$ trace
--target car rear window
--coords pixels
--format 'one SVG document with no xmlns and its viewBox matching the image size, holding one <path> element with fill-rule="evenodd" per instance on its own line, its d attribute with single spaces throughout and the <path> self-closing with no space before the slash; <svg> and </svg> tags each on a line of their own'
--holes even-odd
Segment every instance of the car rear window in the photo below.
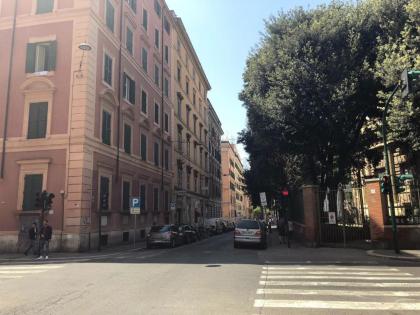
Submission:
<svg viewBox="0 0 420 315">
<path fill-rule="evenodd" d="M 248 220 L 244 221 L 240 221 L 237 226 L 237 228 L 242 229 L 259 229 L 259 225 L 257 221 Z"/>
<path fill-rule="evenodd" d="M 152 226 L 151 230 L 149 231 L 154 232 L 165 232 L 169 231 L 169 226 Z"/>
</svg>

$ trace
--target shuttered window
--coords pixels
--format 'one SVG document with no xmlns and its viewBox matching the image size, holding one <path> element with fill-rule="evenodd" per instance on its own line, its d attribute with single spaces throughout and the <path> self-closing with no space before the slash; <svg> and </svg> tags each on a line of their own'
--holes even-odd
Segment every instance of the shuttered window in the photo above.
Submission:
<svg viewBox="0 0 420 315">
<path fill-rule="evenodd" d="M 123 84 L 124 84 L 123 89 L 123 97 L 130 103 L 134 105 L 135 103 L 135 81 L 129 77 L 129 76 L 124 73 L 124 77 Z"/>
<path fill-rule="evenodd" d="M 123 211 L 129 211 L 130 209 L 130 190 L 131 186 L 130 182 L 126 181 L 123 181 Z"/>
<path fill-rule="evenodd" d="M 104 56 L 104 81 L 109 85 L 112 87 L 112 77 L 113 63 L 113 59 L 109 56 L 106 53 Z"/>
<path fill-rule="evenodd" d="M 166 44 L 164 50 L 164 58 L 166 63 L 169 63 L 169 48 Z"/>
<path fill-rule="evenodd" d="M 154 8 L 156 13 L 160 18 L 161 16 L 161 10 L 162 12 L 161 6 L 158 0 L 155 0 L 154 3 Z"/>
<path fill-rule="evenodd" d="M 165 113 L 164 118 L 164 128 L 166 132 L 169 132 L 169 118 L 168 114 Z"/>
<path fill-rule="evenodd" d="M 42 192 L 43 175 L 41 174 L 29 174 L 24 176 L 24 182 L 23 203 L 22 208 L 24 211 L 37 210 L 35 206 L 35 204 L 36 194 Z"/>
<path fill-rule="evenodd" d="M 148 11 L 145 9 L 143 9 L 143 19 L 142 24 L 144 29 L 147 30 L 148 28 Z"/>
<path fill-rule="evenodd" d="M 27 43 L 26 66 L 26 73 L 32 73 L 44 71 L 54 71 L 56 66 L 56 62 L 57 44 L 55 40 L 50 42 L 34 43 Z"/>
<path fill-rule="evenodd" d="M 137 0 L 127 0 L 128 3 L 133 11 L 136 12 L 137 8 Z"/>
<path fill-rule="evenodd" d="M 142 89 L 141 104 L 141 111 L 145 114 L 147 114 L 147 93 L 143 90 Z"/>
<path fill-rule="evenodd" d="M 127 27 L 126 34 L 126 47 L 130 54 L 133 54 L 133 33 L 130 28 Z"/>
<path fill-rule="evenodd" d="M 111 125 L 112 117 L 110 113 L 104 110 L 102 113 L 102 141 L 104 144 L 111 145 Z"/>
<path fill-rule="evenodd" d="M 154 122 L 157 124 L 159 124 L 159 113 L 160 115 L 159 105 L 155 103 L 154 114 Z"/>
<path fill-rule="evenodd" d="M 36 14 L 42 14 L 52 12 L 54 7 L 54 0 L 37 0 Z"/>
<path fill-rule="evenodd" d="M 129 154 L 131 154 L 131 137 L 132 139 L 131 132 L 131 126 L 126 124 L 124 124 L 124 151 Z"/>
<path fill-rule="evenodd" d="M 158 66 L 156 64 L 154 70 L 155 71 L 154 74 L 154 83 L 158 86 L 160 86 L 160 70 Z"/>
<path fill-rule="evenodd" d="M 159 48 L 160 44 L 160 33 L 158 29 L 155 29 L 155 47 L 158 48 Z"/>
<path fill-rule="evenodd" d="M 167 97 L 169 97 L 169 81 L 166 77 L 164 80 L 164 95 Z"/>
<path fill-rule="evenodd" d="M 46 137 L 47 124 L 48 108 L 48 102 L 41 102 L 39 103 L 31 103 L 29 109 L 29 115 L 28 128 L 27 139 L 37 139 Z"/>
<path fill-rule="evenodd" d="M 106 0 L 106 24 L 109 30 L 113 32 L 114 32 L 114 22 L 115 10 L 109 0 Z"/>
<path fill-rule="evenodd" d="M 141 135 L 141 144 L 140 155 L 142 160 L 145 161 L 147 160 L 147 139 L 146 135 L 142 134 Z"/>
</svg>

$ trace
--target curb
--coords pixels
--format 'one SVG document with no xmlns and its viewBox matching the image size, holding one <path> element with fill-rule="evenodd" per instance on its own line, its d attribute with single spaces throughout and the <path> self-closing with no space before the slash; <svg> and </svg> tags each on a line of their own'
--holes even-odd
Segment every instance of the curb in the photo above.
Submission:
<svg viewBox="0 0 420 315">
<path fill-rule="evenodd" d="M 374 250 L 368 250 L 366 253 L 370 256 L 392 259 L 397 260 L 411 261 L 414 262 L 420 262 L 420 257 L 410 257 L 394 255 L 389 255 L 376 253 Z"/>
</svg>

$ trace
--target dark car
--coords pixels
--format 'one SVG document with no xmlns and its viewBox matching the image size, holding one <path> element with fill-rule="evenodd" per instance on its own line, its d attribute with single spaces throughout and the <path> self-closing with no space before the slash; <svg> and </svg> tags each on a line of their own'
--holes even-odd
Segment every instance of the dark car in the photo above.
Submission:
<svg viewBox="0 0 420 315">
<path fill-rule="evenodd" d="M 197 231 L 191 226 L 189 225 L 184 225 L 182 226 L 181 226 L 184 237 L 184 241 L 185 243 L 189 243 L 197 241 L 198 239 Z"/>
<path fill-rule="evenodd" d="M 263 249 L 267 248 L 267 237 L 266 228 L 262 222 L 255 220 L 241 220 L 237 225 L 234 232 L 234 247 L 238 248 L 240 244 L 254 244 L 258 246 Z"/>
<path fill-rule="evenodd" d="M 149 248 L 153 247 L 155 245 L 164 245 L 172 247 L 172 248 L 183 243 L 183 234 L 180 232 L 178 227 L 174 225 L 166 225 L 162 226 L 152 226 L 148 235 L 146 239 L 146 247 Z"/>
</svg>

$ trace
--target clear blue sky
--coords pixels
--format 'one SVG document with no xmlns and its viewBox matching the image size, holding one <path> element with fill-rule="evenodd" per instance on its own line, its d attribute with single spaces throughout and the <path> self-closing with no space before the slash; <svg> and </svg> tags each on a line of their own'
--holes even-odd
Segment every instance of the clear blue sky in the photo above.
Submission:
<svg viewBox="0 0 420 315">
<path fill-rule="evenodd" d="M 220 118 L 225 135 L 232 141 L 236 141 L 237 133 L 246 127 L 246 112 L 238 98 L 243 85 L 242 76 L 247 58 L 251 50 L 259 41 L 264 28 L 264 20 L 280 11 L 287 11 L 292 8 L 299 6 L 306 8 L 312 8 L 317 5 L 328 1 L 312 0 L 188 0 L 166 0 L 170 9 L 174 10 L 181 17 L 206 74 L 212 87 L 209 97 Z M 241 155 L 245 153 L 239 148 Z"/>
</svg>

